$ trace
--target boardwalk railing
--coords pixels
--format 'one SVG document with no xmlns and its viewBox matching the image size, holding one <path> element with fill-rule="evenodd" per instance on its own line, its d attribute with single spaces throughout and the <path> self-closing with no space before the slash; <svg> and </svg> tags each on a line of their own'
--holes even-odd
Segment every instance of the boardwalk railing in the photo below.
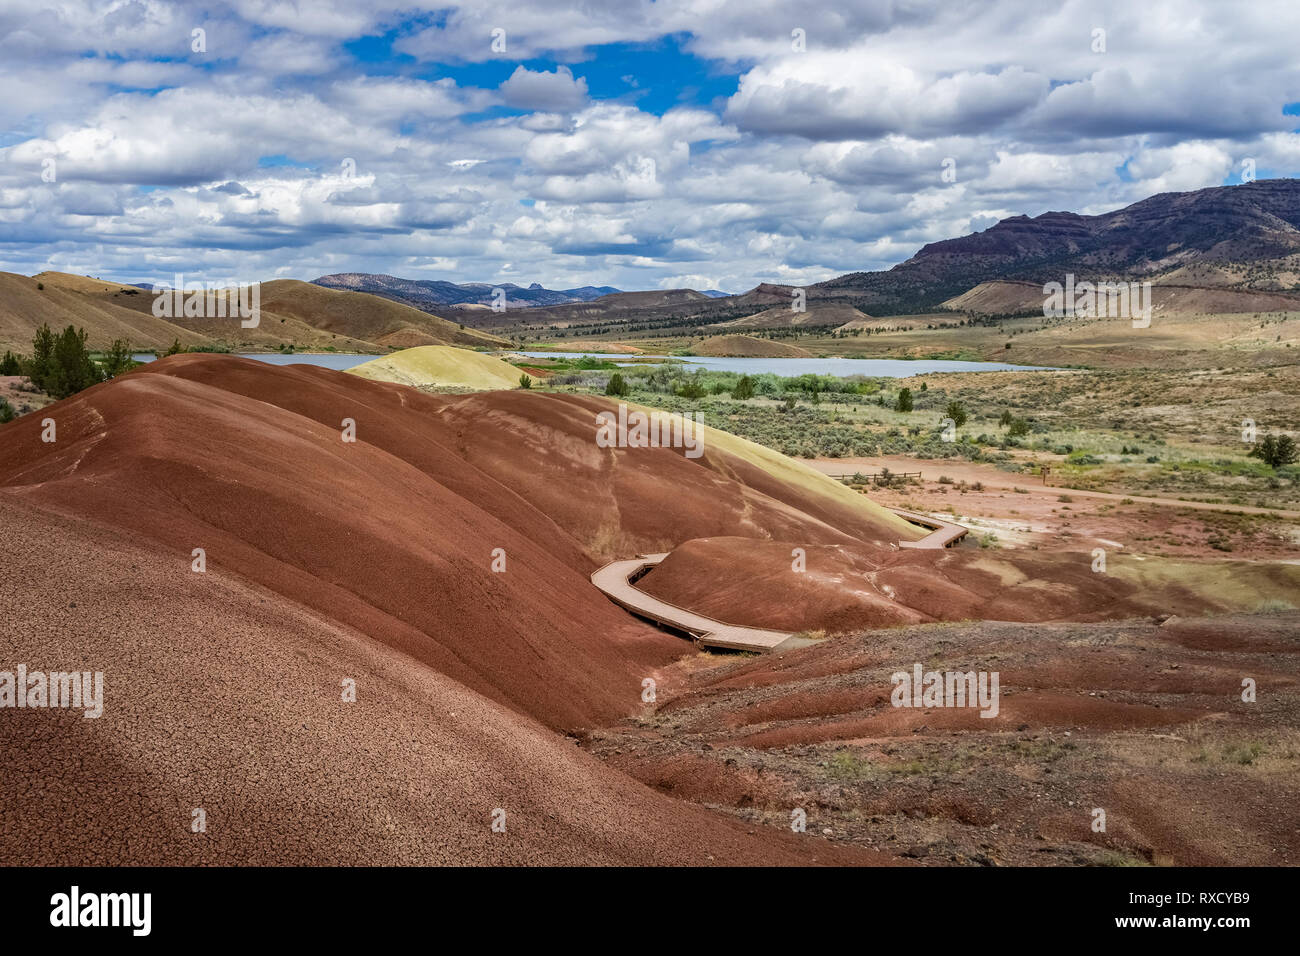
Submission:
<svg viewBox="0 0 1300 956">
<path fill-rule="evenodd" d="M 931 530 L 930 534 L 917 541 L 899 541 L 898 546 L 902 549 L 940 549 L 954 546 L 969 533 L 966 527 L 931 516 L 898 509 L 890 509 L 898 516 L 911 523 Z"/>
</svg>

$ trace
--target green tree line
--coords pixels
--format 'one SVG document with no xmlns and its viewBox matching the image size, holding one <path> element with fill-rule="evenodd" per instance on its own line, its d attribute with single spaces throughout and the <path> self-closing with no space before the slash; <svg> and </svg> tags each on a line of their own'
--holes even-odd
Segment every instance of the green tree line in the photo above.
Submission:
<svg viewBox="0 0 1300 956">
<path fill-rule="evenodd" d="M 22 356 L 6 351 L 0 361 L 0 375 L 26 375 L 35 387 L 57 399 L 65 398 L 102 381 L 119 375 L 135 366 L 128 343 L 120 339 L 115 341 L 97 362 L 86 345 L 87 335 L 86 330 L 69 325 L 60 333 L 54 333 L 46 322 L 35 332 L 31 356 Z"/>
</svg>

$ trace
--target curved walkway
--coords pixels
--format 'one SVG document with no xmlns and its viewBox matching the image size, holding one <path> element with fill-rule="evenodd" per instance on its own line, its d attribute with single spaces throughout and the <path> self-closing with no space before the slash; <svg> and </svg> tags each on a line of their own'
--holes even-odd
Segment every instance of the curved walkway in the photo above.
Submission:
<svg viewBox="0 0 1300 956">
<path fill-rule="evenodd" d="M 636 615 L 687 633 L 699 644 L 710 647 L 766 653 L 783 647 L 791 649 L 809 642 L 788 632 L 734 625 L 721 622 L 652 596 L 634 586 L 633 582 L 668 556 L 665 552 L 612 562 L 591 574 L 591 582 L 617 604 Z M 892 509 L 908 522 L 935 529 L 931 534 L 917 541 L 899 541 L 899 548 L 942 549 L 963 538 L 969 529 L 925 515 Z"/>
<path fill-rule="evenodd" d="M 775 649 L 793 638 L 793 633 L 726 624 L 654 597 L 633 586 L 631 580 L 662 561 L 668 553 L 659 553 L 613 562 L 599 569 L 591 575 L 592 583 L 617 604 L 637 615 L 688 633 L 701 645 L 726 649 L 767 652 Z"/>
<path fill-rule="evenodd" d="M 932 529 L 930 534 L 916 541 L 899 541 L 898 546 L 902 549 L 940 549 L 950 547 L 965 537 L 969 530 L 963 526 L 924 514 L 897 509 L 889 509 L 912 524 Z"/>
</svg>

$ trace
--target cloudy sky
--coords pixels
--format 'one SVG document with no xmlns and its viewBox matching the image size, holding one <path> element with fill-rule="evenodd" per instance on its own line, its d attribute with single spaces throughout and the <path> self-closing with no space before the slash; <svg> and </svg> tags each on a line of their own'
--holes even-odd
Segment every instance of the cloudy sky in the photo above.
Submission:
<svg viewBox="0 0 1300 956">
<path fill-rule="evenodd" d="M 1300 174 L 1300 2 L 1101 2 L 901 0 L 557 0 L 430 5 L 342 0 L 233 0 L 225 5 L 163 0 L 0 0 L 0 270 L 29 273 L 52 268 L 134 282 L 172 277 L 249 280 L 354 271 L 465 281 L 744 290 L 763 280 L 803 284 L 850 271 L 888 268 L 930 241 L 977 231 L 1006 216 L 1059 210 L 1100 213 L 1159 192 Z"/>
</svg>

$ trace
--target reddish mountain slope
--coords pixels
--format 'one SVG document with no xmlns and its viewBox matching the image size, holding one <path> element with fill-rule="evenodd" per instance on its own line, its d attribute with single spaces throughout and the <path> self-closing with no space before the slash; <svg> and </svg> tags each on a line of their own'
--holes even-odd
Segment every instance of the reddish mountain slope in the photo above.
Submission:
<svg viewBox="0 0 1300 956">
<path fill-rule="evenodd" d="M 642 677 L 683 650 L 680 642 L 631 619 L 590 586 L 588 574 L 606 557 L 674 545 L 703 533 L 844 543 L 849 535 L 890 535 L 866 514 L 782 480 L 717 447 L 697 461 L 672 448 L 600 449 L 595 444 L 595 412 L 610 406 L 602 399 L 515 392 L 436 397 L 311 366 L 276 367 L 228 356 L 184 355 L 162 360 L 4 427 L 0 487 L 40 507 L 106 523 L 169 553 L 186 576 L 193 548 L 204 548 L 210 567 L 238 575 L 403 652 L 477 691 L 555 727 L 583 726 L 626 713 L 636 702 Z M 57 442 L 43 443 L 41 417 L 57 421 Z M 355 421 L 357 442 L 342 441 L 343 420 Z M 491 571 L 495 548 L 506 557 L 506 573 Z"/>
<path fill-rule="evenodd" d="M 112 527 L 44 512 L 10 492 L 0 495 L 0 518 L 6 537 L 0 586 L 6 649 L 4 667 L 90 669 L 104 672 L 104 713 L 91 721 L 76 711 L 6 710 L 0 724 L 0 860 L 47 865 L 311 865 L 760 864 L 877 862 L 881 857 L 766 827 L 756 828 L 662 796 L 603 764 L 563 738 L 409 657 L 218 566 L 194 575 L 183 557 Z M 356 703 L 342 703 L 340 687 L 344 677 L 356 680 Z M 194 809 L 203 809 L 207 832 L 191 832 Z M 506 832 L 491 831 L 492 813 L 505 810 Z"/>
</svg>

